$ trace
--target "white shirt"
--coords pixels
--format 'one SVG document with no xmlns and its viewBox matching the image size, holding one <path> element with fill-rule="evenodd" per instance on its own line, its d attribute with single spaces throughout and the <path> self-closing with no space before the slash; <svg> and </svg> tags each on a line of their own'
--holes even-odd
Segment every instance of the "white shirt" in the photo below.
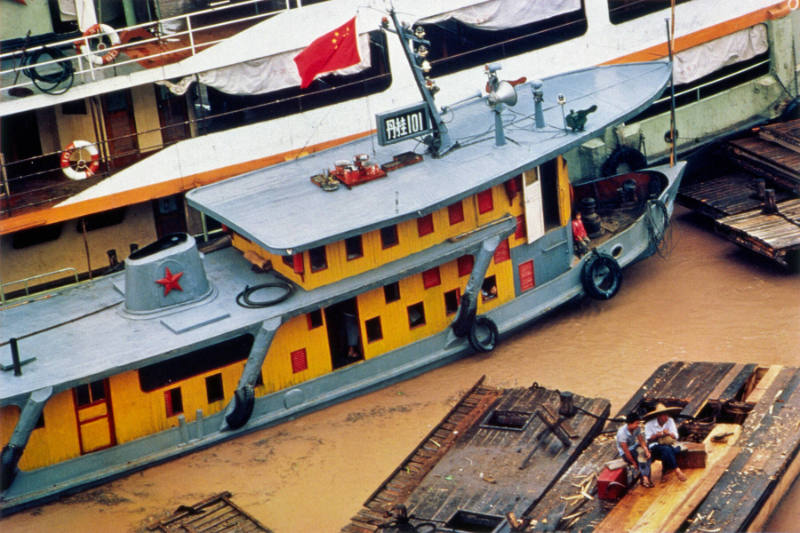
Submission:
<svg viewBox="0 0 800 533">
<path fill-rule="evenodd" d="M 677 441 L 678 437 L 678 431 L 675 422 L 671 417 L 667 417 L 666 421 L 663 425 L 658 422 L 658 417 L 655 417 L 646 422 L 644 429 L 645 433 L 645 439 L 648 443 L 648 446 L 651 447 L 657 444 L 657 441 L 650 442 L 650 438 L 654 435 L 666 429 Z"/>
</svg>

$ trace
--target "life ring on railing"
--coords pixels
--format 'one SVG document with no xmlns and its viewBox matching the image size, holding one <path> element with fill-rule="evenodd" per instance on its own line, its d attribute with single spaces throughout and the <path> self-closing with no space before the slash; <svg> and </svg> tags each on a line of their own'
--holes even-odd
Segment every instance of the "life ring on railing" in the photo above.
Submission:
<svg viewBox="0 0 800 533">
<path fill-rule="evenodd" d="M 590 296 L 595 299 L 602 300 L 607 300 L 613 297 L 618 291 L 621 285 L 622 277 L 621 267 L 613 257 L 600 253 L 596 253 L 587 259 L 581 273 L 581 281 L 585 291 Z"/>
<path fill-rule="evenodd" d="M 119 54 L 119 49 L 115 48 L 107 51 L 103 56 L 99 52 L 106 48 L 105 44 L 101 41 L 94 52 L 86 43 L 86 38 L 75 42 L 75 47 L 79 53 L 85 55 L 90 62 L 97 65 L 104 65 L 113 62 Z M 84 38 L 100 33 L 108 36 L 112 47 L 119 45 L 122 41 L 114 28 L 105 24 L 93 24 L 82 33 Z"/>
<path fill-rule="evenodd" d="M 497 345 L 499 341 L 499 333 L 498 328 L 494 321 L 485 316 L 477 316 L 472 323 L 469 333 L 469 343 L 476 351 L 483 352 L 488 352 L 493 350 Z"/>
<path fill-rule="evenodd" d="M 612 152 L 603 164 L 601 168 L 601 175 L 605 177 L 615 175 L 621 173 L 619 169 L 623 165 L 627 166 L 626 172 L 638 170 L 647 167 L 647 160 L 643 153 L 636 149 L 626 146 L 619 146 Z"/>
<path fill-rule="evenodd" d="M 225 419 L 230 429 L 237 429 L 243 426 L 249 419 L 253 412 L 255 396 L 254 390 L 251 385 L 246 385 L 236 390 L 234 394 L 234 406 L 232 411 L 227 415 Z"/>
<path fill-rule="evenodd" d="M 83 140 L 76 140 L 69 144 L 61 154 L 60 163 L 62 170 L 67 177 L 74 180 L 82 180 L 94 175 L 99 167 L 99 151 L 95 145 Z M 90 154 L 91 160 L 87 161 L 81 158 L 77 161 L 76 168 L 72 168 L 71 159 L 72 153 L 76 150 L 85 150 Z"/>
</svg>

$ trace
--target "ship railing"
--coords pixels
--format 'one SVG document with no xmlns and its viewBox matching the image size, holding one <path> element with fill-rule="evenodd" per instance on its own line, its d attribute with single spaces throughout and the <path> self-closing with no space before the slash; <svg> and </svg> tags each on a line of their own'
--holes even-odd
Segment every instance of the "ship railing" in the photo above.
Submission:
<svg viewBox="0 0 800 533">
<path fill-rule="evenodd" d="M 5 304 L 7 299 L 6 296 L 6 287 L 15 286 L 22 284 L 23 286 L 24 295 L 26 296 L 30 295 L 31 287 L 31 282 L 58 275 L 59 274 L 71 273 L 72 277 L 74 277 L 75 283 L 79 283 L 79 275 L 77 269 L 73 267 L 67 267 L 45 273 L 35 275 L 25 278 L 0 284 L 0 304 Z"/>
<path fill-rule="evenodd" d="M 257 12 L 265 0 L 247 0 L 233 4 L 219 6 L 115 29 L 118 35 L 125 35 L 128 41 L 90 53 L 104 55 L 113 50 L 123 53 L 132 49 L 138 49 L 135 57 L 124 58 L 119 55 L 112 61 L 103 65 L 95 65 L 76 49 L 76 43 L 86 45 L 98 38 L 100 34 L 62 40 L 7 52 L 0 53 L 0 101 L 7 101 L 39 91 L 52 94 L 61 94 L 69 89 L 73 83 L 81 84 L 146 70 L 142 63 L 153 60 L 160 66 L 182 60 L 225 40 L 231 33 L 219 37 L 219 31 L 234 29 L 238 32 L 255 23 L 291 8 L 290 0 L 284 0 L 282 7 L 271 7 L 263 12 Z M 219 14 L 228 9 L 241 9 L 253 5 L 256 14 L 206 24 L 198 25 L 191 20 L 206 15 Z M 35 76 L 37 72 L 46 79 L 36 82 Z M 186 29 L 171 31 L 165 29 L 173 26 Z M 61 72 L 64 79 L 56 83 Z M 136 38 L 148 34 L 153 37 Z M 30 63 L 33 58 L 43 60 Z"/>
</svg>

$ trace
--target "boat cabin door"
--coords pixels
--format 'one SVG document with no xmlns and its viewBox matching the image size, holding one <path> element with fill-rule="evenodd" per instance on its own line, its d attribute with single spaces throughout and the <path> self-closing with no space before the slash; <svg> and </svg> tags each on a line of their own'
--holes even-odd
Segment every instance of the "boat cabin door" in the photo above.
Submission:
<svg viewBox="0 0 800 533">
<path fill-rule="evenodd" d="M 78 425 L 78 432 L 81 454 L 85 454 L 94 451 L 110 447 L 116 444 L 114 425 L 109 392 L 108 380 L 104 379 L 73 388 L 73 395 Z"/>
<path fill-rule="evenodd" d="M 335 369 L 363 359 L 363 350 L 356 299 L 352 298 L 332 305 L 324 310 L 333 369 Z"/>
<path fill-rule="evenodd" d="M 540 166 L 523 173 L 523 197 L 527 239 L 528 243 L 532 243 L 544 235 L 545 231 L 543 203 L 542 199 L 541 176 Z"/>
</svg>

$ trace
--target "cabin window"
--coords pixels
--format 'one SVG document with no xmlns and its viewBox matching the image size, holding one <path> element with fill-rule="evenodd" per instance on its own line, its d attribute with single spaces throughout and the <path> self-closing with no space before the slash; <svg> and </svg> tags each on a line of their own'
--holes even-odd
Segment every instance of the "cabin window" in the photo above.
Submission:
<svg viewBox="0 0 800 533">
<path fill-rule="evenodd" d="M 309 330 L 314 329 L 323 325 L 322 311 L 318 309 L 307 314 L 307 321 Z"/>
<path fill-rule="evenodd" d="M 482 214 L 491 211 L 493 208 L 493 202 L 492 189 L 489 189 L 478 193 L 477 197 L 478 203 L 478 210 L 480 214 Z"/>
<path fill-rule="evenodd" d="M 182 393 L 180 387 L 164 391 L 166 414 L 167 418 L 175 415 L 183 413 Z"/>
<path fill-rule="evenodd" d="M 482 301 L 487 301 L 496 298 L 498 294 L 498 290 L 496 281 L 496 277 L 494 275 L 488 277 L 484 279 L 481 290 Z"/>
<path fill-rule="evenodd" d="M 25 230 L 14 232 L 11 240 L 13 249 L 20 249 L 56 240 L 60 237 L 62 228 L 62 223 L 48 225 L 37 227 Z"/>
<path fill-rule="evenodd" d="M 440 272 L 438 266 L 430 269 L 423 272 L 422 275 L 424 288 L 427 289 L 441 284 Z"/>
<path fill-rule="evenodd" d="M 408 318 L 409 322 L 409 328 L 412 329 L 425 324 L 425 315 L 423 302 L 418 302 L 420 303 L 413 304 L 407 307 Z"/>
<path fill-rule="evenodd" d="M 325 246 L 321 246 L 315 248 L 309 249 L 309 260 L 311 272 L 315 272 L 326 269 L 328 266 L 327 262 Z"/>
<path fill-rule="evenodd" d="M 524 213 L 517 216 L 516 218 L 515 239 L 523 239 L 527 237 L 526 226 L 525 216 Z"/>
<path fill-rule="evenodd" d="M 305 348 L 293 351 L 290 355 L 292 370 L 293 373 L 297 373 L 305 370 L 308 368 L 307 353 Z"/>
<path fill-rule="evenodd" d="M 61 104 L 61 110 L 62 114 L 67 115 L 86 115 L 87 113 L 86 101 L 83 99 L 78 100 Z"/>
<path fill-rule="evenodd" d="M 497 247 L 494 253 L 494 260 L 495 264 L 497 264 L 510 259 L 510 252 L 508 240 L 504 239 Z"/>
<path fill-rule="evenodd" d="M 400 295 L 399 282 L 394 282 L 384 286 L 385 303 L 389 303 L 400 300 Z"/>
<path fill-rule="evenodd" d="M 524 292 L 535 287 L 535 276 L 533 259 L 520 264 L 518 268 L 520 285 L 520 290 Z"/>
<path fill-rule="evenodd" d="M 474 257 L 471 255 L 465 255 L 458 258 L 457 262 L 458 272 L 459 277 L 471 274 L 473 268 L 474 262 Z"/>
<path fill-rule="evenodd" d="M 458 309 L 460 302 L 460 289 L 455 289 L 444 293 L 444 298 L 446 315 L 450 315 L 456 313 Z"/>
<path fill-rule="evenodd" d="M 463 203 L 460 201 L 447 207 L 448 209 L 449 221 L 450 225 L 454 225 L 464 221 L 465 217 L 464 218 Z"/>
<path fill-rule="evenodd" d="M 417 219 L 418 233 L 420 237 L 431 233 L 434 231 L 433 214 L 429 214 Z"/>
<path fill-rule="evenodd" d="M 75 387 L 75 394 L 77 406 L 86 406 L 105 399 L 106 395 L 105 390 L 105 385 L 103 380 L 99 380 L 92 383 Z"/>
<path fill-rule="evenodd" d="M 671 0 L 608 0 L 609 18 L 612 23 L 617 24 L 638 18 L 657 11 L 669 8 L 671 5 Z M 677 0 L 676 4 L 684 3 L 691 0 Z"/>
<path fill-rule="evenodd" d="M 380 231 L 382 246 L 385 249 L 397 245 L 399 241 L 398 236 L 396 224 L 388 227 L 381 228 Z"/>
<path fill-rule="evenodd" d="M 205 381 L 207 396 L 207 402 L 210 404 L 224 399 L 224 392 L 223 387 L 222 374 L 219 373 L 206 377 Z"/>
<path fill-rule="evenodd" d="M 431 47 L 428 58 L 432 65 L 432 76 L 440 76 L 468 68 L 493 62 L 568 40 L 583 34 L 588 29 L 582 1 L 576 0 L 572 2 L 543 2 L 540 6 L 549 8 L 532 14 L 527 20 L 517 22 L 517 26 L 487 29 L 482 29 L 479 24 L 473 24 L 468 20 L 460 21 L 458 16 L 430 22 L 420 21 L 426 32 L 425 39 L 430 41 Z"/>
<path fill-rule="evenodd" d="M 195 351 L 141 368 L 138 372 L 141 391 L 149 392 L 174 383 L 247 359 L 254 340 L 253 335 L 245 334 Z"/>
<path fill-rule="evenodd" d="M 125 207 L 115 209 L 86 216 L 79 219 L 76 224 L 76 232 L 82 233 L 85 224 L 86 231 L 91 231 L 119 224 L 123 222 L 125 218 L 126 211 Z"/>
<path fill-rule="evenodd" d="M 365 326 L 367 338 L 368 342 L 374 342 L 382 339 L 383 337 L 380 317 L 375 317 L 365 321 Z"/>
<path fill-rule="evenodd" d="M 352 260 L 363 256 L 363 251 L 362 238 L 361 235 L 359 235 L 345 239 L 345 244 L 347 260 Z"/>
</svg>

